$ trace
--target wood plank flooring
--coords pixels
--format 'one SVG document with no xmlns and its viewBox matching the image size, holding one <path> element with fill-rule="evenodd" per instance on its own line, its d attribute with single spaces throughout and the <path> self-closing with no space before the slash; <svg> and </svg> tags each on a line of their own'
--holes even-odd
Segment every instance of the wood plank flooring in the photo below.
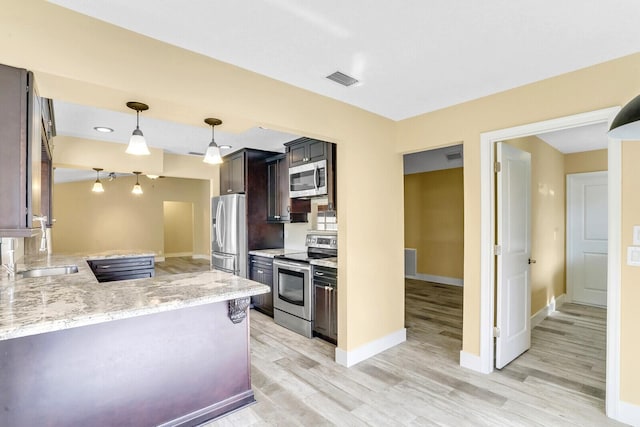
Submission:
<svg viewBox="0 0 640 427">
<path fill-rule="evenodd" d="M 207 426 L 396 426 L 615 426 L 620 424 L 604 416 L 605 326 L 606 310 L 567 303 L 533 330 L 531 349 L 502 370 L 488 375 L 479 374 L 459 367 L 459 352 L 461 348 L 462 288 L 410 280 L 406 280 L 406 312 L 407 342 L 350 368 L 341 367 L 334 362 L 335 347 L 319 339 L 308 339 L 275 325 L 273 319 L 251 310 L 252 383 L 257 400 L 256 404 L 208 424 Z"/>
</svg>

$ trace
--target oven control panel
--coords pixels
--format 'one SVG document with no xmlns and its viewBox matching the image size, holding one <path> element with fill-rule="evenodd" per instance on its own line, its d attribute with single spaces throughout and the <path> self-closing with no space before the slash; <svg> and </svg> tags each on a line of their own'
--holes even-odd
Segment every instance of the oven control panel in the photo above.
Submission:
<svg viewBox="0 0 640 427">
<path fill-rule="evenodd" d="M 308 234 L 306 238 L 306 246 L 311 247 L 317 248 L 332 249 L 337 249 L 337 236 L 331 235 L 324 235 Z"/>
</svg>

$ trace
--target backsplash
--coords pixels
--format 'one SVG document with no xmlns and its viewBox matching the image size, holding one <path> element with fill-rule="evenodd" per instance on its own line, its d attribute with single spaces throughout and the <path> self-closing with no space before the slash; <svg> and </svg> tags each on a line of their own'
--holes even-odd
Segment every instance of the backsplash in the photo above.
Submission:
<svg viewBox="0 0 640 427">
<path fill-rule="evenodd" d="M 311 211 L 308 215 L 308 223 L 288 223 L 284 224 L 284 248 L 304 251 L 307 249 L 305 243 L 307 233 L 311 230 L 318 230 L 318 206 L 326 206 L 328 202 L 327 198 L 311 199 Z"/>
</svg>

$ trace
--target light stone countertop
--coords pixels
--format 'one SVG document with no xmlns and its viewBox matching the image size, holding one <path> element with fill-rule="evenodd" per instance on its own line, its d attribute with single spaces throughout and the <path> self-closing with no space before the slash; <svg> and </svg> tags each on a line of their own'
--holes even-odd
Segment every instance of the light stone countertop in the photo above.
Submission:
<svg viewBox="0 0 640 427">
<path fill-rule="evenodd" d="M 249 254 L 252 255 L 262 256 L 272 258 L 283 255 L 293 253 L 297 253 L 306 252 L 306 250 L 302 249 L 275 248 L 273 249 L 265 249 L 253 250 L 249 251 Z"/>
<path fill-rule="evenodd" d="M 275 249 L 269 249 L 253 250 L 249 251 L 250 255 L 264 256 L 265 257 L 272 258 L 283 255 L 294 253 L 307 252 L 303 250 L 280 248 Z M 309 262 L 311 265 L 315 265 L 333 268 L 337 268 L 337 257 L 330 257 L 332 258 L 327 258 L 310 260 Z"/>
<path fill-rule="evenodd" d="M 90 259 L 153 255 L 149 253 L 128 253 L 105 253 L 98 256 L 50 256 L 29 258 L 18 264 L 18 272 L 29 269 L 51 266 L 78 265 L 79 272 L 72 274 L 37 278 L 9 279 L 3 270 L 0 280 L 0 340 L 26 336 L 171 310 L 246 297 L 269 292 L 268 286 L 218 270 L 203 272 L 166 275 L 152 278 L 98 283 L 86 261 Z"/>
</svg>

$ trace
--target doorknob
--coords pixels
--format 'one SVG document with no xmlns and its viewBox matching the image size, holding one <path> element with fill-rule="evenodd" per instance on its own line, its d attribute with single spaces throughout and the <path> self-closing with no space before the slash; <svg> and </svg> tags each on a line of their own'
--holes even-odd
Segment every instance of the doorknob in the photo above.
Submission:
<svg viewBox="0 0 640 427">
<path fill-rule="evenodd" d="M 528 259 L 528 264 L 535 264 L 536 262 L 536 260 L 531 258 Z"/>
</svg>

